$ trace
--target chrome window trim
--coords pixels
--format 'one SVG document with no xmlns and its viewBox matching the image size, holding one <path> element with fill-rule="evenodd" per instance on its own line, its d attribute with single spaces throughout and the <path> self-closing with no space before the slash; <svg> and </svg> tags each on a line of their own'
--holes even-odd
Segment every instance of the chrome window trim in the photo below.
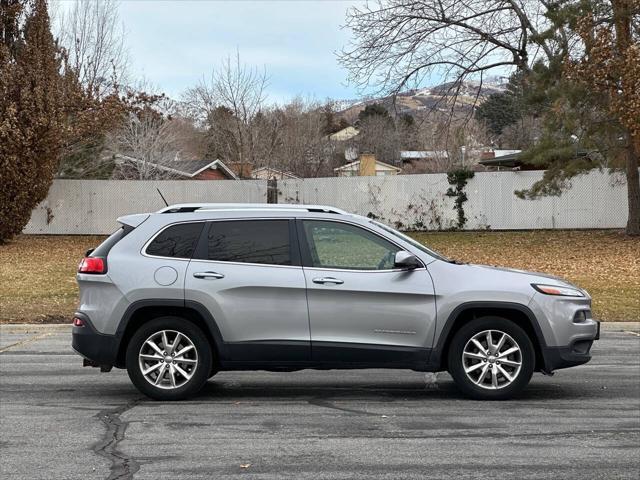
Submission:
<svg viewBox="0 0 640 480">
<path fill-rule="evenodd" d="M 194 262 L 202 262 L 223 265 L 237 265 L 259 267 L 279 268 L 296 269 L 302 269 L 303 267 L 299 265 L 287 265 L 269 264 L 257 263 L 241 262 L 237 262 L 214 260 L 192 258 L 191 261 Z"/>
<path fill-rule="evenodd" d="M 425 266 L 413 269 L 409 269 L 405 268 L 403 269 L 399 268 L 395 269 L 375 270 L 353 269 L 336 268 L 324 267 L 302 267 L 306 270 L 322 271 L 331 272 L 342 272 L 365 273 L 381 273 L 398 272 L 396 273 L 404 272 L 423 271 L 427 271 Z"/>
<path fill-rule="evenodd" d="M 402 251 L 408 251 L 406 248 L 394 241 L 371 229 L 366 226 L 344 220 L 345 219 L 330 219 L 307 217 L 299 217 L 300 220 L 304 222 L 306 220 L 312 221 L 331 222 L 342 223 L 366 230 L 375 235 L 396 246 Z M 422 265 L 422 267 L 410 270 L 411 269 L 399 269 L 371 270 L 355 269 L 341 268 L 319 267 L 304 267 L 305 269 L 310 270 L 338 271 L 351 272 L 394 272 L 426 270 L 426 266 L 424 261 L 413 253 L 409 252 L 419 260 Z M 299 238 L 298 241 L 302 241 Z"/>
</svg>

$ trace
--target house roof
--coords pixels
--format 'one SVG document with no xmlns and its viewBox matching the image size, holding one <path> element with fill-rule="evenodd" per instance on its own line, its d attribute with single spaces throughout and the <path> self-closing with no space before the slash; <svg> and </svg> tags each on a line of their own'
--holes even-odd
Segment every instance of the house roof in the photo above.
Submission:
<svg viewBox="0 0 640 480">
<path fill-rule="evenodd" d="M 351 139 L 359 134 L 359 130 L 352 126 L 349 126 L 331 134 L 327 136 L 331 140 L 343 141 Z"/>
<path fill-rule="evenodd" d="M 506 167 L 512 168 L 520 166 L 524 163 L 519 159 L 520 155 L 520 152 L 510 154 L 479 161 L 478 163 L 485 166 Z"/>
<path fill-rule="evenodd" d="M 161 170 L 171 172 L 181 176 L 192 178 L 207 169 L 219 169 L 228 177 L 232 179 L 238 179 L 237 175 L 226 165 L 221 160 L 217 159 L 213 161 L 209 160 L 192 160 L 188 161 L 184 160 L 174 161 L 170 161 L 163 165 L 158 163 L 148 162 L 151 165 Z M 119 154 L 115 157 L 136 163 L 140 163 L 142 161 L 134 157 Z"/>
<path fill-rule="evenodd" d="M 405 160 L 416 159 L 421 159 L 444 158 L 448 158 L 448 151 L 401 151 L 400 153 L 401 159 Z"/>
<path fill-rule="evenodd" d="M 492 158 L 480 161 L 479 164 L 486 166 L 497 167 L 507 167 L 511 168 L 524 166 L 529 164 L 521 159 L 522 151 L 517 151 L 517 153 L 513 153 Z M 578 150 L 576 153 L 576 158 L 586 157 L 589 156 L 589 152 L 584 150 Z"/>
<path fill-rule="evenodd" d="M 253 170 L 252 175 L 254 175 L 258 172 L 269 171 L 267 172 L 272 173 L 284 176 L 288 178 L 295 179 L 300 178 L 300 177 L 290 172 L 285 171 L 281 170 L 271 167 L 263 166 L 264 167 L 260 167 Z"/>
<path fill-rule="evenodd" d="M 523 151 L 519 149 L 511 149 L 507 150 L 501 149 L 495 149 L 497 150 L 493 150 L 494 154 L 494 158 L 520 153 Z"/>
<path fill-rule="evenodd" d="M 334 168 L 334 171 L 338 171 L 355 170 L 359 168 L 360 160 L 355 161 L 347 164 L 340 167 Z M 387 167 L 389 169 L 395 170 L 399 172 L 403 170 L 398 167 L 376 160 L 376 167 L 379 166 Z"/>
</svg>

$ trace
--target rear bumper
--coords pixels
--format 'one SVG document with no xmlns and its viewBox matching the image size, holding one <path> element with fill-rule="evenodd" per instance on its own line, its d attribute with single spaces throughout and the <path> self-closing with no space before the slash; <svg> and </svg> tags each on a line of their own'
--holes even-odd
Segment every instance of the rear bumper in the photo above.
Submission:
<svg viewBox="0 0 640 480">
<path fill-rule="evenodd" d="M 546 370 L 549 372 L 559 369 L 567 368 L 587 363 L 591 358 L 590 351 L 594 341 L 600 339 L 600 322 L 597 322 L 597 330 L 594 336 L 583 338 L 578 338 L 572 341 L 570 345 L 561 347 L 544 347 L 543 352 Z"/>
<path fill-rule="evenodd" d="M 97 366 L 105 367 L 112 366 L 118 366 L 118 355 L 119 343 L 118 338 L 114 335 L 106 335 L 97 332 L 87 315 L 80 312 L 76 312 L 75 316 L 83 320 L 85 326 L 79 327 L 74 326 L 72 330 L 72 347 L 77 353 Z"/>
</svg>

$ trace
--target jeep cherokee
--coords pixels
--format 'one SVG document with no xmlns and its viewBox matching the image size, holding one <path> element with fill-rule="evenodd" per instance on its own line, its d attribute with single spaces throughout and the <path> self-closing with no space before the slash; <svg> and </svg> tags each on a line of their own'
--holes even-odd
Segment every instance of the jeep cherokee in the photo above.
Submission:
<svg viewBox="0 0 640 480">
<path fill-rule="evenodd" d="M 141 392 L 154 399 L 177 400 L 196 394 L 217 371 L 232 370 L 292 371 L 309 368 L 324 369 L 399 368 L 425 372 L 449 371 L 461 391 L 474 399 L 506 399 L 523 390 L 535 370 L 546 373 L 588 362 L 593 341 L 599 338 L 599 323 L 591 318 L 591 300 L 587 292 L 563 280 L 544 274 L 451 261 L 385 224 L 327 206 L 240 204 L 179 204 L 155 212 L 119 217 L 120 228 L 81 261 L 77 275 L 80 291 L 80 304 L 74 318 L 72 347 L 85 358 L 84 364 L 108 371 L 113 367 L 126 368 L 130 379 Z"/>
</svg>

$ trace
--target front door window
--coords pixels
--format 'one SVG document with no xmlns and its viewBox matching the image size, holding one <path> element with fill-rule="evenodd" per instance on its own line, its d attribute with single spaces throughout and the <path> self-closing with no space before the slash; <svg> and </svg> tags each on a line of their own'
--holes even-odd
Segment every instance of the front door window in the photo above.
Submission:
<svg viewBox="0 0 640 480">
<path fill-rule="evenodd" d="M 400 249 L 396 245 L 365 229 L 345 223 L 319 220 L 305 220 L 303 223 L 312 267 L 332 269 L 365 270 L 389 270 L 394 268 L 395 255 Z"/>
</svg>

